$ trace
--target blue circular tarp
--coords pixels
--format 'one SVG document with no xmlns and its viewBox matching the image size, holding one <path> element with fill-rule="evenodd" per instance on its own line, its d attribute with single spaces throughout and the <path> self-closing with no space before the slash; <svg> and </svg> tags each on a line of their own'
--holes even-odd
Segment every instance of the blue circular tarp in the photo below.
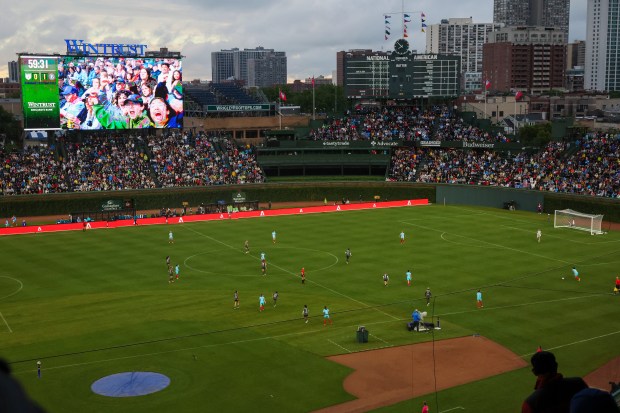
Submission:
<svg viewBox="0 0 620 413">
<path fill-rule="evenodd" d="M 170 379 L 166 376 L 162 374 L 151 372 L 125 372 L 106 376 L 96 381 L 91 385 L 91 389 L 94 393 L 105 396 L 114 397 L 130 397 L 146 395 L 162 390 L 170 384 Z"/>
</svg>

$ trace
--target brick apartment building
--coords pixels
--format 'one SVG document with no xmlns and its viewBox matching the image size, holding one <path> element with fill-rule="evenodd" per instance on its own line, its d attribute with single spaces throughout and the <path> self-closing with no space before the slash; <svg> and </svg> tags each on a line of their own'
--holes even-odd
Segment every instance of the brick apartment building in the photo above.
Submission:
<svg viewBox="0 0 620 413">
<path fill-rule="evenodd" d="M 521 91 L 525 93 L 539 93 L 553 89 L 563 89 L 565 80 L 566 54 L 566 46 L 563 33 L 553 28 L 533 27 L 507 27 L 490 34 L 488 43 L 483 46 L 483 79 L 490 81 L 490 89 L 499 92 Z"/>
</svg>

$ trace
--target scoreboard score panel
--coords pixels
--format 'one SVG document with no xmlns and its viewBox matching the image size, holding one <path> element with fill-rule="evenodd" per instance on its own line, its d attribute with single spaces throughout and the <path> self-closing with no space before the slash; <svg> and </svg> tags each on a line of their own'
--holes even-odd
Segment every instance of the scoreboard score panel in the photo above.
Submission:
<svg viewBox="0 0 620 413">
<path fill-rule="evenodd" d="M 460 93 L 460 57 L 434 54 L 413 54 L 401 51 L 400 53 L 376 53 L 365 55 L 350 56 L 345 62 L 345 70 L 344 85 L 347 98 L 374 98 L 409 99 L 435 97 L 457 97 Z"/>
</svg>

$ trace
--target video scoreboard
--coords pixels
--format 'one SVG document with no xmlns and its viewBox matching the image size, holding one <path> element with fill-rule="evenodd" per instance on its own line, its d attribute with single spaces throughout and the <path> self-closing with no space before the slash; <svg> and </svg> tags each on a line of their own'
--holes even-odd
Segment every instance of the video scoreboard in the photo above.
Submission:
<svg viewBox="0 0 620 413">
<path fill-rule="evenodd" d="M 83 130 L 163 128 L 182 128 L 184 112 L 183 103 L 182 58 L 175 55 L 130 56 L 92 55 L 83 52 L 79 55 L 53 55 L 23 54 L 19 55 L 20 78 L 22 90 L 22 107 L 25 131 L 54 130 Z"/>
<path fill-rule="evenodd" d="M 461 66 L 460 57 L 454 56 L 431 54 L 417 54 L 409 52 L 408 45 L 405 39 L 398 39 L 394 46 L 394 51 L 390 53 L 365 51 L 353 51 L 344 55 L 344 86 L 346 97 L 352 99 L 375 98 L 400 99 L 406 100 L 410 99 L 434 97 L 457 97 L 460 93 L 460 76 Z"/>
<path fill-rule="evenodd" d="M 22 107 L 24 115 L 24 130 L 50 130 L 59 128 L 59 106 L 58 67 L 59 58 L 52 56 L 20 56 L 19 62 L 21 71 L 22 99 Z"/>
</svg>

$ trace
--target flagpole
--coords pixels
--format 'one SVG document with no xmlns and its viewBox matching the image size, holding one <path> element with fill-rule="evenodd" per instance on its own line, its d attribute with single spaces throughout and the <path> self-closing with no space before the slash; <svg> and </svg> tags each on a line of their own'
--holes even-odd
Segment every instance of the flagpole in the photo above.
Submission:
<svg viewBox="0 0 620 413">
<path fill-rule="evenodd" d="M 404 7 L 404 0 L 402 0 L 401 5 L 401 10 L 403 17 L 402 25 L 403 39 L 405 36 L 405 21 L 404 14 L 405 16 Z"/>
<path fill-rule="evenodd" d="M 514 128 L 513 132 L 516 136 L 516 124 L 517 120 L 516 115 L 516 105 L 517 99 L 515 94 L 514 101 Z"/>
<path fill-rule="evenodd" d="M 338 89 L 337 88 L 337 84 L 335 84 L 334 87 L 335 92 L 334 95 L 334 117 L 336 116 L 337 110 L 337 93 Z"/>
<path fill-rule="evenodd" d="M 279 129 L 282 130 L 282 122 L 281 103 L 281 89 L 279 89 L 278 94 L 278 105 L 279 123 Z"/>
<path fill-rule="evenodd" d="M 312 97 L 313 115 L 313 120 L 316 120 L 315 111 L 315 79 L 313 74 L 312 81 Z"/>
</svg>

